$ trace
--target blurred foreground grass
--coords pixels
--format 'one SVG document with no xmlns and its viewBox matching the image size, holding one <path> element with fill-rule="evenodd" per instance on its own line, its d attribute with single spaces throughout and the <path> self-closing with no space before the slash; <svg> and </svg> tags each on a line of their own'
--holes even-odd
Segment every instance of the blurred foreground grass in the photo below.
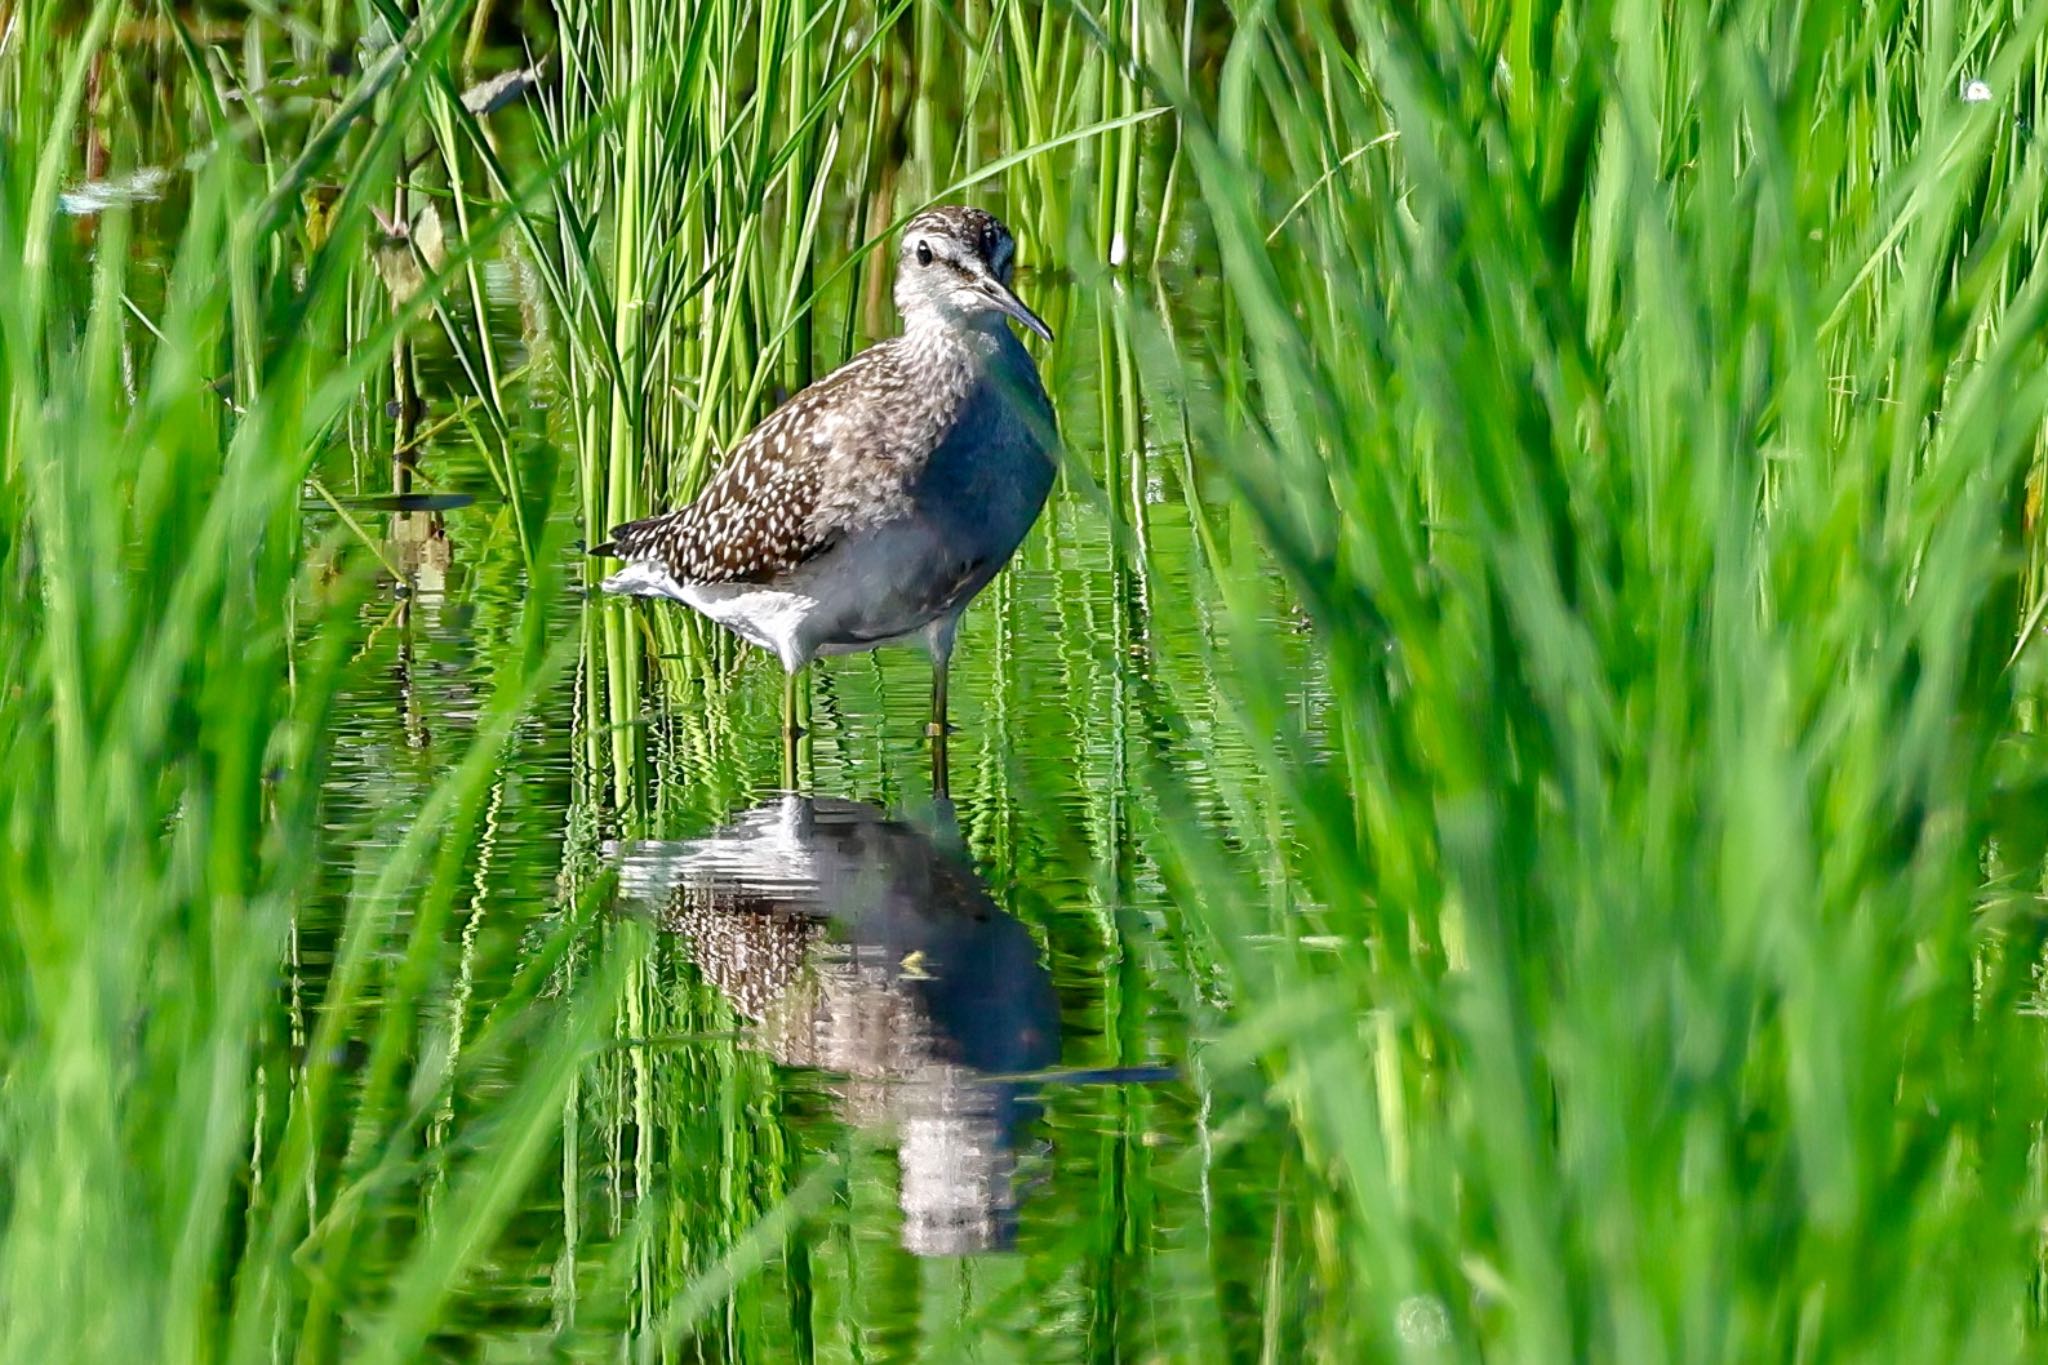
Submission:
<svg viewBox="0 0 2048 1365">
<path fill-rule="evenodd" d="M 1344 1212 L 1319 1248 L 1328 1280 L 1350 1286 L 1329 1344 L 1412 1350 L 1424 1319 L 1447 1354 L 1494 1359 L 2022 1359 L 2040 1344 L 2043 757 L 2032 724 L 2040 674 L 2037 486 L 2044 405 L 2040 9 L 1612 5 L 1362 15 L 1312 8 L 1236 36 L 1209 114 L 1186 135 L 1238 324 L 1222 346 L 1151 346 L 1153 382 L 1179 388 L 1199 444 L 1218 451 L 1301 597 L 1334 678 L 1333 764 L 1311 764 L 1278 674 L 1240 701 L 1304 824 L 1299 848 L 1268 853 L 1294 892 L 1277 912 L 1243 860 L 1182 838 L 1184 889 L 1232 970 L 1245 1027 Z M 1317 942 L 1317 951 L 1248 952 L 1257 931 Z"/>
</svg>

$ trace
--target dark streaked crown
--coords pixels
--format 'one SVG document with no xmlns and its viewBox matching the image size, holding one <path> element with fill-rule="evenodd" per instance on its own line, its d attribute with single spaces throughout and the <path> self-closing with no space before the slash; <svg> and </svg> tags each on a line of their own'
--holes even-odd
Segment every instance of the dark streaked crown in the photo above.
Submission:
<svg viewBox="0 0 2048 1365">
<path fill-rule="evenodd" d="M 926 210 L 906 224 L 903 240 L 906 246 L 924 236 L 942 236 L 952 239 L 987 263 L 998 277 L 1006 279 L 1014 256 L 1015 245 L 1013 236 L 1004 224 L 992 214 L 980 208 L 963 205 L 942 205 Z"/>
</svg>

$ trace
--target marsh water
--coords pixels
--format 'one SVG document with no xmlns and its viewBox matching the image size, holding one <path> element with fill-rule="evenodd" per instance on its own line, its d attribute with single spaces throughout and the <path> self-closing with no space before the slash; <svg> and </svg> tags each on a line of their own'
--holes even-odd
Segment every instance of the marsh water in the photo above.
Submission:
<svg viewBox="0 0 2048 1365">
<path fill-rule="evenodd" d="M 693 1311 L 685 1358 L 1147 1358 L 1190 1339 L 1256 1346 L 1276 1246 L 1273 1188 L 1289 1176 L 1265 1147 L 1258 1104 L 1220 1104 L 1204 1062 L 1214 982 L 1155 855 L 1162 817 L 1150 777 L 1170 769 L 1189 818 L 1226 844 L 1258 786 L 1218 684 L 1231 655 L 1196 544 L 1205 506 L 1184 448 L 1105 437 L 1103 417 L 1137 402 L 1133 376 L 1102 368 L 1104 316 L 1049 281 L 1023 285 L 1062 331 L 1045 364 L 1068 444 L 1068 470 L 1018 559 L 967 616 L 953 671 L 949 799 L 935 799 L 924 721 L 929 667 L 915 650 L 852 656 L 815 667 L 797 792 L 780 781 L 780 676 L 769 657 L 704 634 L 685 658 L 652 658 L 634 684 L 639 716 L 615 728 L 601 706 L 607 625 L 639 631 L 672 606 L 593 597 L 569 534 L 555 537 L 562 572 L 536 591 L 507 508 L 459 441 L 425 451 L 411 502 L 391 511 L 389 466 L 369 449 L 336 452 L 329 487 L 408 584 L 387 577 L 363 599 L 329 791 L 333 901 L 298 925 L 293 998 L 316 1001 L 358 858 L 404 832 L 436 778 L 471 751 L 500 653 L 523 631 L 539 631 L 566 661 L 498 752 L 448 951 L 460 965 L 425 1029 L 458 1052 L 520 971 L 525 948 L 588 902 L 586 961 L 629 930 L 649 933 L 609 1040 L 578 1074 L 548 1169 L 442 1328 L 456 1354 L 603 1353 L 730 1263 L 737 1280 Z M 433 1096 L 428 1145 L 463 1143 L 465 1107 L 494 1077 L 487 1063 Z M 1220 517 L 1209 532 L 1214 553 L 1230 554 L 1232 528 Z M 339 543 L 353 533 L 323 510 L 311 520 Z M 426 352 L 429 419 L 438 360 Z"/>
</svg>

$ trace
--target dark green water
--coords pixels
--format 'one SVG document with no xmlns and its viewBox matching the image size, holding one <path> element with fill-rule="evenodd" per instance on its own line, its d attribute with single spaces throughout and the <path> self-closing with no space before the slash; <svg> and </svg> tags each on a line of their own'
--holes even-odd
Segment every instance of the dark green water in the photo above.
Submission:
<svg viewBox="0 0 2048 1365">
<path fill-rule="evenodd" d="M 1134 1359 L 1260 1348 L 1274 1252 L 1299 1234 L 1276 1226 L 1274 1190 L 1289 1177 L 1267 1109 L 1220 1093 L 1205 1064 L 1214 988 L 1203 946 L 1182 918 L 1155 857 L 1161 815 L 1147 775 L 1169 765 L 1214 835 L 1269 818 L 1217 674 L 1231 658 L 1210 573 L 1200 562 L 1186 451 L 1106 442 L 1093 322 L 1069 306 L 1047 369 L 1074 463 L 1018 560 L 967 616 L 954 668 L 951 802 L 934 802 L 924 721 L 929 667 L 915 650 L 854 656 L 815 667 L 799 800 L 780 791 L 779 673 L 765 654 L 725 647 L 656 662 L 630 735 L 633 776 L 620 781 L 611 734 L 595 732 L 606 617 L 636 623 L 676 607 L 589 598 L 578 566 L 550 601 L 533 597 L 508 508 L 491 496 L 433 513 L 362 513 L 418 588 L 384 588 L 364 604 L 331 785 L 333 909 L 300 925 L 298 996 L 315 1000 L 357 853 L 398 837 L 436 777 L 467 752 L 499 653 L 527 622 L 574 656 L 499 754 L 480 839 L 462 852 L 470 895 L 449 929 L 452 977 L 423 1028 L 456 1058 L 535 944 L 581 895 L 602 899 L 578 960 L 595 961 L 634 924 L 653 926 L 655 949 L 633 970 L 611 1044 L 579 1076 L 551 1163 L 444 1323 L 443 1347 L 460 1356 L 613 1355 L 629 1332 L 645 1330 L 793 1193 L 803 1210 L 695 1320 L 681 1354 L 708 1359 Z M 465 1120 L 500 1083 L 495 1068 L 455 1065 L 427 1108 L 427 1154 L 466 1142 Z M 470 454 L 451 444 L 422 462 L 442 491 L 481 488 Z M 335 485 L 363 497 L 388 489 L 388 472 L 360 450 L 334 470 Z M 1110 527 L 1121 518 L 1143 558 L 1116 551 Z M 424 1221 L 441 1196 L 430 1173 L 420 1181 Z"/>
</svg>

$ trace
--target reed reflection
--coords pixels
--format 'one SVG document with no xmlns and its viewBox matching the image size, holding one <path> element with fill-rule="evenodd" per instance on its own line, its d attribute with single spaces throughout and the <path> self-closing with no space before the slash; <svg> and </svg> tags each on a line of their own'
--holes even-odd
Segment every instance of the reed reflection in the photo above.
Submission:
<svg viewBox="0 0 2048 1365">
<path fill-rule="evenodd" d="M 702 840 L 629 844 L 619 852 L 622 888 L 683 937 L 693 962 L 755 1026 L 756 1042 L 782 1064 L 830 1073 L 844 1115 L 850 1123 L 894 1125 L 898 1149 L 904 1246 L 920 1255 L 951 1255 L 1006 1247 L 1015 1236 L 1018 1132 L 1035 1111 L 1034 1086 L 1014 1077 L 1053 1066 L 1059 1057 L 1059 1010 L 1050 975 L 1025 925 L 1001 911 L 963 853 L 949 803 L 938 803 L 930 832 L 861 802 L 791 796 L 754 808 Z"/>
</svg>

